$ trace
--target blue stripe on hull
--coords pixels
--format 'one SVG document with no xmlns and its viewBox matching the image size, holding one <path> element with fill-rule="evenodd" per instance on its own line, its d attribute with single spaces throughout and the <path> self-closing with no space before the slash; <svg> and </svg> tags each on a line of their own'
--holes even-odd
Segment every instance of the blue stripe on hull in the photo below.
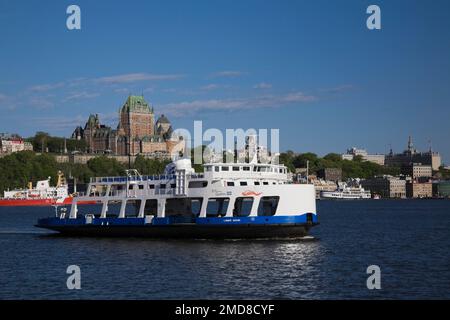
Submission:
<svg viewBox="0 0 450 320">
<path fill-rule="evenodd" d="M 174 225 L 184 223 L 191 223 L 199 225 L 263 225 L 298 224 L 308 223 L 308 214 L 310 217 L 310 222 L 314 223 L 314 224 L 318 222 L 317 215 L 312 213 L 292 216 L 267 216 L 245 217 L 207 217 L 203 218 L 179 217 L 171 216 L 173 217 L 157 218 L 153 218 L 151 225 L 159 226 L 166 225 Z M 90 225 L 97 226 L 136 226 L 145 225 L 145 218 L 119 218 L 115 217 L 109 218 L 97 218 L 92 219 Z M 38 227 L 69 226 L 86 225 L 86 219 L 83 217 L 79 217 L 75 219 L 62 219 L 55 217 L 49 218 L 39 219 L 38 223 Z"/>
<path fill-rule="evenodd" d="M 197 218 L 196 221 L 197 224 L 223 225 L 255 224 L 290 224 L 307 223 L 307 213 L 302 215 L 290 216 L 267 216 L 245 217 L 239 217 L 207 218 Z M 312 221 L 313 223 L 317 222 L 317 215 L 311 214 Z"/>
</svg>

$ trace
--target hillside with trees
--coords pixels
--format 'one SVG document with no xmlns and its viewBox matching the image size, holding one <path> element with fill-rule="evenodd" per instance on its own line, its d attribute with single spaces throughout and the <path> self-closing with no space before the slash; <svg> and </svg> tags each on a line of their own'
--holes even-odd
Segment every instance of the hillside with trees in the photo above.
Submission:
<svg viewBox="0 0 450 320">
<path fill-rule="evenodd" d="M 400 168 L 383 166 L 367 161 L 363 161 L 361 157 L 357 156 L 352 160 L 343 160 L 339 154 L 334 153 L 330 153 L 323 157 L 322 158 L 313 153 L 308 153 L 296 154 L 292 151 L 288 151 L 280 155 L 280 163 L 284 164 L 289 168 L 291 172 L 295 172 L 295 168 L 306 168 L 308 160 L 309 162 L 309 170 L 310 174 L 314 174 L 321 169 L 326 168 L 342 168 L 343 179 L 352 178 L 370 178 L 379 175 L 387 174 L 394 175 L 400 174 Z"/>
<path fill-rule="evenodd" d="M 43 180 L 51 177 L 51 185 L 56 182 L 58 169 L 65 174 L 66 178 L 74 178 L 81 183 L 88 183 L 90 177 L 101 176 L 111 176 L 124 175 L 127 167 L 119 162 L 115 159 L 104 156 L 100 156 L 92 159 L 85 164 L 60 163 L 56 162 L 55 157 L 50 154 L 37 154 L 31 151 L 23 151 L 14 153 L 0 158 L 0 193 L 8 189 L 21 188 L 25 188 L 31 180 L 34 186 L 38 180 Z M 137 156 L 133 168 L 138 170 L 143 175 L 159 174 L 163 173 L 165 167 L 169 161 L 163 161 L 151 159 L 147 159 L 142 156 Z"/>
</svg>

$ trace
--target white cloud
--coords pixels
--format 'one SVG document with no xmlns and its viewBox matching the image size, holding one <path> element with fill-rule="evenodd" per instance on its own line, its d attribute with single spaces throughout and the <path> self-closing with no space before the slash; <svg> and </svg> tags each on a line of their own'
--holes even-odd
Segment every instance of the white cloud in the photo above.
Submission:
<svg viewBox="0 0 450 320">
<path fill-rule="evenodd" d="M 161 106 L 161 108 L 166 114 L 170 114 L 174 116 L 181 116 L 187 113 L 194 113 L 202 111 L 217 111 L 238 110 L 262 108 L 275 108 L 297 103 L 301 103 L 312 102 L 318 99 L 314 96 L 306 95 L 300 91 L 288 94 L 276 96 L 272 95 L 262 96 L 251 98 L 227 99 L 219 99 L 201 100 L 187 101 L 176 103 L 171 103 Z"/>
<path fill-rule="evenodd" d="M 85 91 L 81 91 L 83 92 L 77 92 L 73 93 L 64 99 L 62 100 L 65 101 L 75 100 L 82 99 L 86 99 L 93 98 L 99 96 L 99 93 L 89 93 Z"/>
<path fill-rule="evenodd" d="M 47 84 L 43 84 L 35 85 L 29 88 L 30 91 L 35 92 L 43 92 L 48 91 L 59 88 L 65 86 L 65 82 L 57 82 L 59 83 Z"/>
<path fill-rule="evenodd" d="M 176 80 L 185 76 L 177 74 L 160 74 L 138 73 L 130 73 L 128 74 L 124 74 L 112 76 L 104 77 L 97 78 L 93 79 L 94 82 L 107 84 L 130 83 L 132 82 L 147 81 L 172 80 Z"/>
<path fill-rule="evenodd" d="M 200 89 L 205 91 L 209 91 L 214 90 L 219 88 L 219 85 L 215 84 L 209 84 L 204 86 L 203 85 Z"/>
<path fill-rule="evenodd" d="M 259 83 L 253 86 L 254 89 L 268 89 L 272 88 L 272 84 L 267 83 L 263 82 L 262 82 L 260 83 Z"/>
<path fill-rule="evenodd" d="M 223 71 L 217 72 L 213 74 L 213 77 L 238 77 L 249 74 L 246 72 L 239 71 L 235 70 L 226 70 L 228 71 Z"/>
<path fill-rule="evenodd" d="M 34 96 L 35 97 L 31 97 L 28 101 L 28 105 L 41 110 L 48 109 L 52 108 L 54 105 L 54 103 L 47 98 L 46 97 Z"/>
</svg>

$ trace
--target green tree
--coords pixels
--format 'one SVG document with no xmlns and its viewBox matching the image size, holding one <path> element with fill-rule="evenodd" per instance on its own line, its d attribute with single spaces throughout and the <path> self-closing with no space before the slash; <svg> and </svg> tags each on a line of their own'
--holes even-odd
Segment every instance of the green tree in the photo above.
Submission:
<svg viewBox="0 0 450 320">
<path fill-rule="evenodd" d="M 87 163 L 88 168 L 92 171 L 93 175 L 98 176 L 117 176 L 125 174 L 125 169 L 117 160 L 113 158 L 109 158 L 105 156 L 100 156 L 89 160 Z"/>
</svg>

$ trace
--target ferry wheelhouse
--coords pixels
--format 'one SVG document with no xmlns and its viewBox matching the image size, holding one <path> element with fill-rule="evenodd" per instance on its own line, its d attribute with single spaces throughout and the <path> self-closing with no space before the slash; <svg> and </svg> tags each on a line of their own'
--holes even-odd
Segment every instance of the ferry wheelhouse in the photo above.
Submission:
<svg viewBox="0 0 450 320">
<path fill-rule="evenodd" d="M 195 173 L 189 159 L 181 159 L 171 163 L 167 166 L 163 175 L 149 176 L 141 175 L 135 170 L 128 170 L 125 177 L 92 177 L 85 195 L 74 198 L 69 214 L 61 213 L 55 217 L 40 219 L 36 226 L 57 231 L 66 235 L 172 238 L 251 238 L 302 237 L 306 235 L 311 227 L 318 224 L 316 209 L 314 185 L 308 184 L 292 184 L 288 176 L 288 170 L 284 165 L 266 164 L 259 163 L 255 159 L 248 163 L 205 163 L 203 173 Z M 80 214 L 77 203 L 81 201 L 96 201 L 101 209 L 96 213 Z M 112 215 L 109 208 L 120 203 L 118 214 Z M 127 211 L 131 204 L 136 209 L 133 214 Z"/>
</svg>

